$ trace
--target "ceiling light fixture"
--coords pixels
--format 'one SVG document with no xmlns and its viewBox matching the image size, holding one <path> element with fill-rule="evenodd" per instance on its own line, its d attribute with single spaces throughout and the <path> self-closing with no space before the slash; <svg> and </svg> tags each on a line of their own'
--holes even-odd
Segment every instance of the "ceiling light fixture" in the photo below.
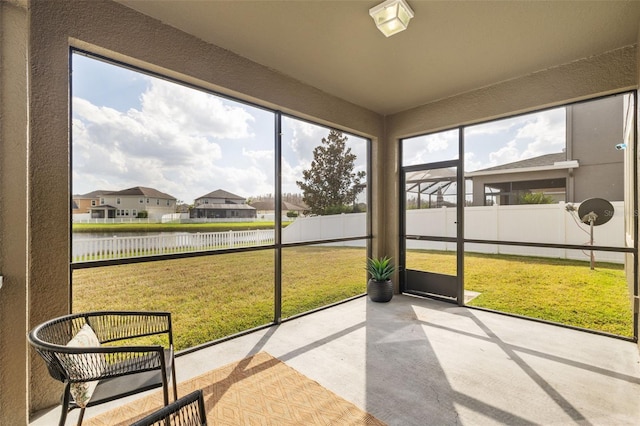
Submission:
<svg viewBox="0 0 640 426">
<path fill-rule="evenodd" d="M 387 0 L 382 3 L 370 9 L 369 12 L 379 30 L 387 37 L 402 31 L 406 29 L 411 18 L 414 18 L 414 13 L 405 0 Z"/>
</svg>

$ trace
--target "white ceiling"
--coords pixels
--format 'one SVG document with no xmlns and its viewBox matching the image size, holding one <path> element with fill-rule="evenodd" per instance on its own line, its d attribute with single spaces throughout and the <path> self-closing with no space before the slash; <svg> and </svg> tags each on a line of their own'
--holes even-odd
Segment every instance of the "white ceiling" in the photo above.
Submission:
<svg viewBox="0 0 640 426">
<path fill-rule="evenodd" d="M 565 63 L 636 43 L 640 19 L 640 1 L 437 1 L 407 0 L 416 13 L 407 30 L 386 39 L 375 27 L 367 9 L 381 2 L 364 0 L 344 1 L 315 0 L 310 1 L 116 0 L 121 3 L 174 27 L 341 98 L 385 115 L 394 113 L 433 101 Z"/>
</svg>

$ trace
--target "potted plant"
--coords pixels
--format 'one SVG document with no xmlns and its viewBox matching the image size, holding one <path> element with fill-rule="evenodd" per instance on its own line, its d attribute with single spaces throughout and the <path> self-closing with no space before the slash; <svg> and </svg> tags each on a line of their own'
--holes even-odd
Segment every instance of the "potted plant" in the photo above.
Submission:
<svg viewBox="0 0 640 426">
<path fill-rule="evenodd" d="M 371 300 L 375 302 L 389 302 L 393 296 L 393 285 L 391 279 L 390 279 L 396 269 L 391 262 L 391 258 L 385 256 L 380 258 L 369 258 L 367 261 L 367 265 L 366 269 L 370 276 L 367 285 L 367 293 Z"/>
</svg>

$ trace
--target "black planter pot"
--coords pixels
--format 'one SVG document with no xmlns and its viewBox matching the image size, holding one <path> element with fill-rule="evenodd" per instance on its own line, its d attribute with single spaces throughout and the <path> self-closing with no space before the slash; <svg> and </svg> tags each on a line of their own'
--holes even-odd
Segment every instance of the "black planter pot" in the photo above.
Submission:
<svg viewBox="0 0 640 426">
<path fill-rule="evenodd" d="M 378 281 L 370 279 L 367 284 L 367 293 L 371 300 L 375 302 L 388 302 L 392 299 L 393 295 L 393 285 L 391 280 L 382 281 Z"/>
</svg>

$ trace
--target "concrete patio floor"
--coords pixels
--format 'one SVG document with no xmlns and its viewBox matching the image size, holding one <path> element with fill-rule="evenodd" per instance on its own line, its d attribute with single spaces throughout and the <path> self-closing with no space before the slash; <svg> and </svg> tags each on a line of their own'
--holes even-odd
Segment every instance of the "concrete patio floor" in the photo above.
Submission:
<svg viewBox="0 0 640 426">
<path fill-rule="evenodd" d="M 483 311 L 458 307 L 448 303 L 396 294 L 391 302 L 380 304 L 361 298 L 179 357 L 176 366 L 179 382 L 260 351 L 266 351 L 332 391 L 391 425 L 484 425 L 497 424 L 520 425 L 538 424 L 547 425 L 635 425 L 640 424 L 640 355 L 636 344 L 621 340 Z M 36 426 L 56 424 L 60 412 L 57 408 L 38 415 L 30 424 Z M 106 405 L 87 409 L 86 419 L 110 408 Z M 67 423 L 74 424 L 77 414 L 77 409 L 69 415 Z"/>
</svg>

